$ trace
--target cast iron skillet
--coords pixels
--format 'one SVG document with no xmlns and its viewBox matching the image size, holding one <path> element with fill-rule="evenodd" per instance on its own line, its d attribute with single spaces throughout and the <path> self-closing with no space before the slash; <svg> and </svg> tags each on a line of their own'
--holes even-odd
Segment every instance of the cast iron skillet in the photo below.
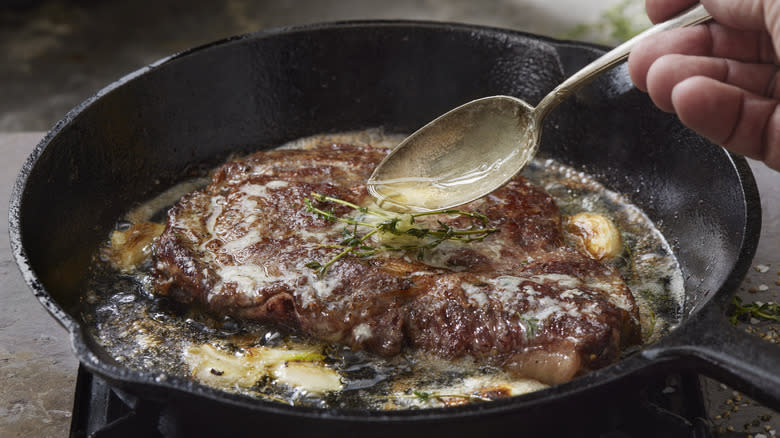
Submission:
<svg viewBox="0 0 780 438">
<path fill-rule="evenodd" d="M 9 210 L 12 249 L 24 277 L 43 305 L 70 331 L 74 349 L 82 365 L 128 393 L 170 402 L 167 406 L 186 406 L 194 425 L 210 422 L 218 413 L 247 413 L 224 427 L 246 424 L 283 428 L 289 432 L 345 433 L 368 427 L 372 434 L 497 432 L 550 420 L 550 415 L 617 397 L 643 377 L 673 370 L 695 370 L 712 376 L 775 408 L 780 408 L 780 349 L 731 327 L 723 316 L 733 292 L 748 269 L 757 244 L 760 225 L 760 206 L 755 182 L 745 161 L 711 145 L 679 124 L 675 117 L 656 110 L 645 95 L 633 88 L 622 67 L 602 77 L 562 104 L 547 120 L 540 152 L 598 177 L 606 186 L 625 194 L 655 221 L 673 246 L 684 271 L 686 294 L 684 323 L 665 338 L 614 365 L 550 389 L 504 401 L 456 408 L 383 413 L 290 407 L 217 391 L 179 378 L 132 370 L 113 360 L 87 334 L 87 326 L 76 311 L 89 261 L 116 221 L 131 205 L 154 195 L 198 169 L 215 165 L 231 153 L 253 151 L 314 134 L 382 126 L 389 132 L 408 133 L 452 107 L 478 97 L 497 94 L 514 95 L 534 103 L 568 75 L 599 54 L 601 48 L 547 39 L 512 31 L 444 23 L 382 21 L 338 23 L 290 28 L 225 40 L 167 58 L 120 79 L 66 115 L 36 148 L 18 177 Z"/>
</svg>

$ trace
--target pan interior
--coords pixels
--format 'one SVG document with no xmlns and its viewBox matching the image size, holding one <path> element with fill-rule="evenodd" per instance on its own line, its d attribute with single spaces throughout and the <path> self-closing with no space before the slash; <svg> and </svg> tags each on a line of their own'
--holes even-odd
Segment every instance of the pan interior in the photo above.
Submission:
<svg viewBox="0 0 780 438">
<path fill-rule="evenodd" d="M 444 406 L 489 400 L 501 388 L 506 394 L 517 395 L 546 387 L 538 382 L 514 378 L 500 370 L 465 359 L 454 361 L 437 360 L 410 351 L 392 359 L 384 359 L 338 346 L 325 344 L 268 325 L 209 316 L 154 296 L 148 288 L 148 263 L 136 272 L 125 275 L 114 270 L 107 261 L 96 254 L 85 300 L 81 301 L 80 312 L 95 341 L 114 360 L 129 368 L 156 374 L 162 373 L 196 380 L 221 389 L 289 404 L 327 408 L 375 409 L 380 410 Z M 639 304 L 644 343 L 649 343 L 666 334 L 681 321 L 684 296 L 682 274 L 667 242 L 643 212 L 620 195 L 607 189 L 586 174 L 549 159 L 538 159 L 524 171 L 524 175 L 552 195 L 565 216 L 586 210 L 606 215 L 619 226 L 626 248 L 622 256 L 610 262 L 622 273 Z M 336 372 L 343 386 L 343 390 L 330 392 L 312 391 L 298 385 L 284 384 L 261 372 L 249 382 L 222 377 L 224 361 L 246 356 L 256 348 L 296 348 L 324 353 L 324 367 Z M 196 178 L 171 189 L 128 212 L 115 226 L 121 230 L 135 223 L 165 220 L 165 210 L 183 194 L 205 183 L 203 178 Z M 387 147 L 397 144 L 402 136 L 384 134 L 380 128 L 365 131 L 309 137 L 281 146 L 285 148 L 301 148 L 324 143 L 348 143 Z M 207 360 L 202 358 L 207 348 Z"/>
</svg>

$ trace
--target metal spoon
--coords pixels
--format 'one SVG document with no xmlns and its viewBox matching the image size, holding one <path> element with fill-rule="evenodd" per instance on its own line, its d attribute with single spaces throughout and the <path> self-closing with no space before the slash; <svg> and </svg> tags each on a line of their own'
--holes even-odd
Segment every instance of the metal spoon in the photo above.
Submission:
<svg viewBox="0 0 780 438">
<path fill-rule="evenodd" d="M 635 44 L 646 37 L 669 29 L 694 25 L 710 20 L 711 16 L 700 4 L 674 18 L 658 24 L 620 45 L 586 66 L 563 82 L 542 99 L 535 108 L 522 100 L 511 96 L 493 96 L 474 100 L 448 112 L 429 123 L 401 142 L 378 166 L 368 181 L 368 189 L 381 207 L 401 211 L 430 211 L 454 207 L 482 197 L 505 184 L 534 158 L 539 145 L 543 119 L 558 104 L 590 80 L 626 59 Z"/>
</svg>

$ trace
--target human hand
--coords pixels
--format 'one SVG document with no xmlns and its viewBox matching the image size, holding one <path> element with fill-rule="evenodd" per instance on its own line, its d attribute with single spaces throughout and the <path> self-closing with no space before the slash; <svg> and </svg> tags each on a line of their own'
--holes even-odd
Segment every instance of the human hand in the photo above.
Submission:
<svg viewBox="0 0 780 438">
<path fill-rule="evenodd" d="M 628 63 L 631 78 L 639 89 L 647 91 L 655 104 L 664 111 L 675 112 L 683 123 L 700 134 L 734 152 L 763 161 L 774 170 L 780 170 L 780 80 L 778 66 L 780 47 L 780 0 L 701 0 L 702 4 L 715 20 L 707 24 L 664 32 L 639 43 L 632 51 Z M 646 0 L 647 14 L 653 22 L 665 20 L 695 3 L 690 0 Z"/>
</svg>

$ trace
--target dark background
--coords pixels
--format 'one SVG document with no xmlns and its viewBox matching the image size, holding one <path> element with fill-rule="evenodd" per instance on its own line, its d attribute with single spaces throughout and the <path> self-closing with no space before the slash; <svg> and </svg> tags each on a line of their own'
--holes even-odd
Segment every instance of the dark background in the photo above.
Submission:
<svg viewBox="0 0 780 438">
<path fill-rule="evenodd" d="M 128 73 L 168 55 L 219 39 L 270 28 L 319 22 L 360 19 L 414 19 L 465 22 L 510 28 L 553 36 L 563 35 L 578 24 L 598 18 L 601 10 L 615 0 L 596 2 L 569 0 L 495 0 L 486 2 L 469 0 L 346 0 L 342 1 L 302 0 L 193 0 L 189 1 L 153 0 L 120 1 L 116 0 L 0 0 L 0 132 L 47 130 L 70 109 L 108 84 Z"/>
</svg>

